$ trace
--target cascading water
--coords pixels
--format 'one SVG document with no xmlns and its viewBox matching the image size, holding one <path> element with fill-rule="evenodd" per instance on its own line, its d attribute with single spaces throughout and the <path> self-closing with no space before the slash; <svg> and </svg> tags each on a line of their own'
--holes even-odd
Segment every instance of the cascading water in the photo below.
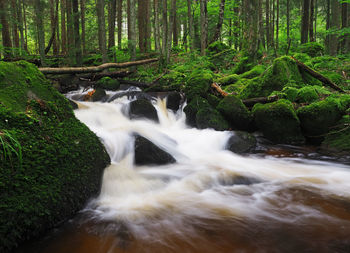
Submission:
<svg viewBox="0 0 350 253">
<path fill-rule="evenodd" d="M 67 248 L 60 246 L 49 252 L 227 252 L 350 252 L 350 166 L 335 163 L 295 158 L 284 159 L 271 157 L 241 156 L 225 150 L 225 145 L 232 133 L 227 131 L 220 132 L 209 129 L 201 130 L 185 126 L 185 116 L 180 110 L 176 113 L 166 109 L 164 100 L 155 101 L 160 123 L 144 120 L 131 120 L 123 113 L 129 101 L 125 96 L 108 103 L 80 102 L 80 109 L 75 111 L 76 116 L 101 138 L 112 160 L 112 164 L 105 169 L 100 196 L 92 201 L 83 212 L 84 216 L 80 233 L 84 234 Z M 134 138 L 135 134 L 142 135 L 176 158 L 176 163 L 159 166 L 134 166 Z"/>
</svg>

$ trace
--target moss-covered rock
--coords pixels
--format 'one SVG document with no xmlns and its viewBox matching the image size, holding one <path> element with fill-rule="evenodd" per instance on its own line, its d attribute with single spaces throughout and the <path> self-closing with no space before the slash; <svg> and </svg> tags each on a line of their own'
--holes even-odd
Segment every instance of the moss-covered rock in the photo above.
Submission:
<svg viewBox="0 0 350 253">
<path fill-rule="evenodd" d="M 233 49 L 227 49 L 217 53 L 210 56 L 210 61 L 215 67 L 215 69 L 224 68 L 222 69 L 227 69 L 231 68 L 234 64 L 233 60 L 236 54 L 236 51 Z"/>
<path fill-rule="evenodd" d="M 301 53 L 304 53 L 310 56 L 311 57 L 321 56 L 324 52 L 324 47 L 320 43 L 314 42 L 309 42 L 307 43 L 302 44 L 298 47 L 298 51 Z"/>
<path fill-rule="evenodd" d="M 235 65 L 232 71 L 232 73 L 237 74 L 241 74 L 246 72 L 250 70 L 254 65 L 251 61 L 249 57 L 245 56 L 244 56 L 239 59 L 239 60 Z"/>
<path fill-rule="evenodd" d="M 193 98 L 197 95 L 205 97 L 213 81 L 213 75 L 211 71 L 194 71 L 189 77 L 186 83 L 185 89 L 184 90 L 187 100 L 191 100 Z"/>
<path fill-rule="evenodd" d="M 236 83 L 240 78 L 239 75 L 235 74 L 230 74 L 232 75 L 225 76 L 217 79 L 216 82 L 221 85 L 224 86 Z"/>
<path fill-rule="evenodd" d="M 318 94 L 316 89 L 312 86 L 307 86 L 298 90 L 298 91 L 297 95 L 296 100 L 301 103 L 311 103 L 319 99 L 319 94 Z"/>
<path fill-rule="evenodd" d="M 185 106 L 184 111 L 186 115 L 186 123 L 191 126 L 195 127 L 196 125 L 196 115 L 198 111 L 205 108 L 209 108 L 211 107 L 207 100 L 199 96 L 196 96 Z"/>
<path fill-rule="evenodd" d="M 220 103 L 221 99 L 216 96 L 212 94 L 208 94 L 207 99 L 207 100 L 212 107 L 215 108 L 216 108 L 219 103 Z"/>
<path fill-rule="evenodd" d="M 1 200 L 0 223 L 0 252 L 8 252 L 23 241 L 39 234 L 60 222 L 68 218 L 84 206 L 87 200 L 99 191 L 103 170 L 110 161 L 108 155 L 97 137 L 83 124 L 75 118 L 71 107 L 68 101 L 52 87 L 34 65 L 22 61 L 15 63 L 0 62 L 0 138 L 2 145 L 0 149 L 0 192 Z"/>
<path fill-rule="evenodd" d="M 331 129 L 342 116 L 342 110 L 340 100 L 335 98 L 329 97 L 326 99 L 321 101 L 315 102 L 307 106 L 302 107 L 297 110 L 297 114 L 300 120 L 302 129 L 304 135 L 316 142 L 323 140 L 322 136 L 330 131 Z"/>
<path fill-rule="evenodd" d="M 304 53 L 296 53 L 292 56 L 295 58 L 300 61 L 304 63 L 306 63 L 311 60 L 311 58 L 308 54 Z"/>
<path fill-rule="evenodd" d="M 302 77 L 300 73 L 297 65 L 294 60 L 287 56 L 283 56 L 274 60 L 272 67 L 268 68 L 261 77 L 251 79 L 252 81 L 247 84 L 240 94 L 241 99 L 266 96 L 270 95 L 274 91 L 278 91 L 282 90 L 285 86 L 296 87 L 301 87 L 304 83 Z"/>
<path fill-rule="evenodd" d="M 253 151 L 256 147 L 257 141 L 255 137 L 251 134 L 247 132 L 239 131 L 234 131 L 232 136 L 231 136 L 227 142 L 226 147 L 229 150 L 235 153 L 241 154 L 243 153 L 247 153 Z"/>
<path fill-rule="evenodd" d="M 265 66 L 261 65 L 257 65 L 255 66 L 250 70 L 238 76 L 241 78 L 252 79 L 252 78 L 260 76 L 265 70 L 266 69 Z"/>
<path fill-rule="evenodd" d="M 338 152 L 350 152 L 350 115 L 345 115 L 341 120 L 336 123 L 336 128 L 333 128 L 332 131 L 327 134 L 324 141 L 322 142 L 322 146 L 323 148 Z"/>
<path fill-rule="evenodd" d="M 241 130 L 245 130 L 250 131 L 254 130 L 253 118 L 251 113 L 238 97 L 237 97 L 233 95 L 229 95 L 222 99 L 216 109 L 225 117 L 230 124 L 232 128 Z"/>
<path fill-rule="evenodd" d="M 221 131 L 229 129 L 229 125 L 228 123 L 220 113 L 216 110 L 210 107 L 205 107 L 201 109 L 196 113 L 196 124 L 199 129 L 211 128 L 217 130 L 217 131 Z"/>
<path fill-rule="evenodd" d="M 95 87 L 98 88 L 109 90 L 118 90 L 120 88 L 120 84 L 118 80 L 110 78 L 111 77 L 103 77 L 96 82 Z"/>
<path fill-rule="evenodd" d="M 275 102 L 267 104 L 257 104 L 253 107 L 253 111 L 255 123 L 258 128 L 262 131 L 265 137 L 272 141 L 279 143 L 295 144 L 299 144 L 304 142 L 304 138 L 301 132 L 300 123 L 295 111 L 291 102 L 287 100 L 282 99 Z"/>
</svg>

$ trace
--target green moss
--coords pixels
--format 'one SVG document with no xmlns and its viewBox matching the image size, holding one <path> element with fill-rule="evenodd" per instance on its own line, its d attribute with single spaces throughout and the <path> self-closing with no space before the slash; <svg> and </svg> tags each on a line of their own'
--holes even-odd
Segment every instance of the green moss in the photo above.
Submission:
<svg viewBox="0 0 350 253">
<path fill-rule="evenodd" d="M 210 105 L 215 108 L 220 102 L 220 100 L 217 96 L 210 94 L 208 94 L 207 99 Z"/>
<path fill-rule="evenodd" d="M 334 83 L 339 86 L 343 86 L 346 85 L 346 79 L 341 75 L 335 72 L 326 71 L 322 71 L 321 74 L 328 78 Z"/>
<path fill-rule="evenodd" d="M 282 92 L 285 94 L 285 98 L 289 100 L 290 101 L 294 102 L 296 100 L 298 93 L 298 89 L 293 87 L 288 87 L 288 86 L 284 88 L 283 88 Z"/>
<path fill-rule="evenodd" d="M 297 97 L 297 101 L 301 103 L 310 103 L 315 101 L 319 99 L 318 93 L 317 93 L 315 88 L 311 86 L 307 86 L 298 90 Z"/>
<path fill-rule="evenodd" d="M 230 127 L 228 123 L 218 111 L 212 108 L 208 107 L 204 107 L 197 112 L 196 117 L 196 123 L 197 127 L 201 129 L 208 128 L 212 128 L 218 131 L 221 131 L 226 130 Z"/>
<path fill-rule="evenodd" d="M 0 187 L 1 207 L 0 218 L 2 225 L 0 232 L 0 252 L 8 252 L 21 242 L 39 234 L 71 216 L 82 207 L 88 199 L 99 191 L 102 173 L 109 162 L 109 158 L 98 138 L 83 124 L 75 118 L 69 102 L 55 90 L 51 88 L 46 80 L 34 65 L 23 62 L 17 63 L 0 63 L 0 72 L 7 73 L 6 77 L 0 80 L 0 137 L 7 146 L 13 146 L 6 149 L 0 148 Z M 15 102 L 14 98 L 20 99 Z M 23 81 L 27 79 L 31 81 Z"/>
<path fill-rule="evenodd" d="M 264 136 L 272 141 L 279 143 L 287 143 L 296 144 L 304 142 L 304 138 L 301 133 L 300 124 L 299 120 L 294 110 L 293 106 L 291 102 L 287 100 L 282 99 L 275 102 L 267 104 L 256 104 L 253 108 L 254 120 L 257 127 L 263 132 Z"/>
<path fill-rule="evenodd" d="M 309 42 L 307 43 L 302 44 L 298 47 L 298 51 L 302 53 L 304 53 L 310 56 L 311 57 L 321 56 L 324 52 L 324 47 L 320 43 L 314 42 Z"/>
<path fill-rule="evenodd" d="M 236 83 L 240 79 L 239 75 L 235 74 L 233 74 L 231 75 L 225 76 L 218 79 L 216 79 L 216 82 L 221 85 L 224 86 Z"/>
<path fill-rule="evenodd" d="M 324 148 L 333 150 L 338 152 L 341 151 L 345 151 L 350 152 L 350 117 L 349 115 L 345 115 L 340 121 L 336 123 L 336 128 L 333 128 L 332 131 L 327 134 L 324 141 L 323 141 L 322 145 Z"/>
<path fill-rule="evenodd" d="M 196 115 L 198 111 L 205 108 L 209 108 L 211 107 L 207 100 L 197 95 L 186 105 L 183 111 L 185 112 L 186 116 L 186 123 L 190 125 L 191 126 L 196 126 Z"/>
<path fill-rule="evenodd" d="M 253 120 L 252 114 L 242 102 L 240 99 L 233 95 L 229 95 L 222 99 L 217 107 L 218 111 L 223 114 L 223 115 L 230 124 L 232 128 L 242 130 L 248 130 L 250 131 L 254 129 Z"/>
<path fill-rule="evenodd" d="M 250 70 L 254 65 L 251 61 L 249 57 L 245 56 L 239 59 L 239 62 L 236 63 L 233 69 L 232 73 L 237 74 L 241 74 L 246 72 Z"/>
<path fill-rule="evenodd" d="M 207 47 L 208 52 L 215 54 L 216 54 L 225 50 L 229 49 L 229 46 L 224 43 L 219 41 L 216 41 L 212 43 Z"/>
<path fill-rule="evenodd" d="M 312 76 L 308 73 L 304 71 L 301 71 L 302 78 L 304 83 L 308 85 L 313 85 L 313 86 L 317 85 L 318 86 L 322 86 L 323 84 L 322 82 Z"/>
<path fill-rule="evenodd" d="M 234 63 L 233 61 L 236 54 L 236 51 L 233 49 L 227 49 L 218 53 L 211 55 L 210 59 L 209 57 L 211 63 L 215 66 L 215 69 L 226 69 L 231 68 Z"/>
<path fill-rule="evenodd" d="M 296 53 L 292 56 L 295 58 L 300 61 L 304 63 L 306 63 L 311 60 L 311 58 L 308 54 L 304 53 Z"/>
<path fill-rule="evenodd" d="M 335 125 L 337 121 L 341 118 L 342 114 L 340 106 L 340 100 L 333 98 L 329 97 L 326 99 L 321 101 L 315 102 L 307 106 L 302 107 L 297 110 L 297 114 L 300 120 L 302 129 L 305 136 L 316 139 L 314 141 L 318 141 L 322 140 L 322 135 L 326 134 L 330 129 L 331 127 Z"/>
<path fill-rule="evenodd" d="M 213 81 L 213 75 L 211 71 L 208 71 L 201 70 L 197 71 L 194 71 L 189 77 L 186 83 L 186 85 L 184 91 L 187 99 L 190 100 L 197 95 L 201 96 L 206 97 L 208 91 Z"/>
<path fill-rule="evenodd" d="M 114 91 L 119 89 L 120 88 L 120 84 L 118 80 L 110 78 L 111 77 L 104 77 L 102 78 L 96 82 L 95 87 L 97 88 L 109 90 L 113 90 Z"/>
<path fill-rule="evenodd" d="M 252 79 L 252 78 L 260 76 L 265 70 L 266 69 L 265 66 L 261 65 L 257 65 L 255 66 L 250 70 L 238 76 L 241 78 Z"/>
</svg>

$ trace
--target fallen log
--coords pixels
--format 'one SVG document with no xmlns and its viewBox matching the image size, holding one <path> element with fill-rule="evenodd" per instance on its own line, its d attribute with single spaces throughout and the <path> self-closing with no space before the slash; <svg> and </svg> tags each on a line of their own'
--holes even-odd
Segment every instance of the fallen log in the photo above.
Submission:
<svg viewBox="0 0 350 253">
<path fill-rule="evenodd" d="M 158 61 L 158 58 L 153 58 L 149 59 L 131 62 L 117 63 L 105 63 L 101 65 L 97 66 L 85 67 L 70 67 L 52 68 L 46 67 L 38 69 L 44 74 L 66 74 L 70 73 L 71 74 L 88 73 L 92 73 L 101 72 L 106 69 L 111 68 L 125 68 L 127 67 L 140 65 L 147 64 Z"/>
<path fill-rule="evenodd" d="M 101 73 L 97 73 L 81 74 L 77 76 L 80 78 L 88 79 L 92 81 L 96 81 L 104 77 L 118 78 L 122 78 L 126 77 L 131 74 L 135 72 L 133 71 L 128 71 L 124 70 L 122 71 L 118 71 Z"/>
<path fill-rule="evenodd" d="M 228 95 L 230 94 L 221 89 L 221 87 L 216 83 L 212 83 L 211 86 L 213 88 L 222 96 L 225 97 Z"/>
<path fill-rule="evenodd" d="M 345 93 L 345 91 L 334 83 L 331 80 L 317 72 L 312 69 L 292 56 L 290 56 L 297 64 L 298 66 L 309 74 L 323 83 L 329 86 L 335 90 Z"/>
</svg>

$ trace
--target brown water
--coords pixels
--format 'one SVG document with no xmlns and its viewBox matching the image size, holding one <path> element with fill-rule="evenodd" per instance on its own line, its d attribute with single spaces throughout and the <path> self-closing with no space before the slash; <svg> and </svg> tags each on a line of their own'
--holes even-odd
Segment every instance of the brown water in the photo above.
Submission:
<svg viewBox="0 0 350 253">
<path fill-rule="evenodd" d="M 76 116 L 98 135 L 103 141 L 111 157 L 112 165 L 105 169 L 100 196 L 90 202 L 87 206 L 77 217 L 51 233 L 45 238 L 23 246 L 17 253 L 114 253 L 125 252 L 129 253 L 144 252 L 156 253 L 185 252 L 201 253 L 224 252 L 262 252 L 266 253 L 323 252 L 350 253 L 350 166 L 338 163 L 305 159 L 308 155 L 312 156 L 313 150 L 309 149 L 300 153 L 280 147 L 264 149 L 263 155 L 240 156 L 225 150 L 226 142 L 233 133 L 193 129 L 186 126 L 184 122 L 184 115 L 179 112 L 175 114 L 165 109 L 163 102 L 158 101 L 157 107 L 160 123 L 141 120 L 129 120 L 122 112 L 127 100 L 122 100 L 112 103 L 86 103 L 76 112 Z M 134 155 L 133 142 L 135 133 L 142 135 L 172 154 L 176 160 L 175 164 L 160 166 L 135 166 L 133 160 Z"/>
</svg>

